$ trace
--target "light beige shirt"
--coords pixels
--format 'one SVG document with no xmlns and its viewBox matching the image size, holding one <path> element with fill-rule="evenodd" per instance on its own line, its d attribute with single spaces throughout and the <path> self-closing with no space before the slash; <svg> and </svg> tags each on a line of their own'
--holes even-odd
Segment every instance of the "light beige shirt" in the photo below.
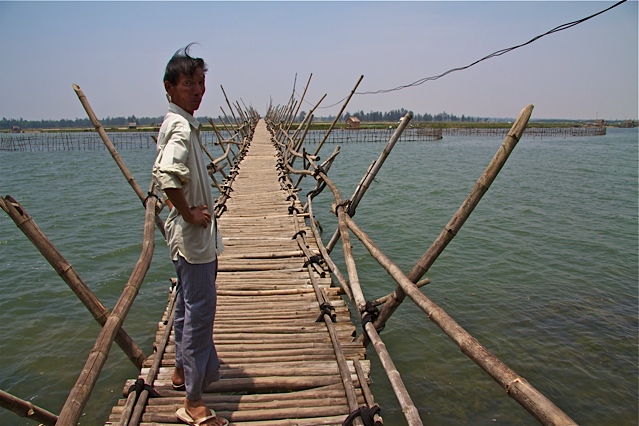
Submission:
<svg viewBox="0 0 639 426">
<path fill-rule="evenodd" d="M 159 132 L 157 143 L 158 154 L 152 171 L 153 177 L 162 191 L 168 188 L 181 188 L 186 200 L 191 207 L 207 205 L 213 220 L 207 228 L 187 223 L 175 208 L 172 209 L 165 223 L 166 238 L 172 260 L 177 260 L 179 254 L 190 263 L 197 264 L 208 263 L 216 260 L 216 223 L 213 211 L 214 203 L 203 153 L 200 144 L 200 123 L 190 114 L 171 102 Z"/>
</svg>

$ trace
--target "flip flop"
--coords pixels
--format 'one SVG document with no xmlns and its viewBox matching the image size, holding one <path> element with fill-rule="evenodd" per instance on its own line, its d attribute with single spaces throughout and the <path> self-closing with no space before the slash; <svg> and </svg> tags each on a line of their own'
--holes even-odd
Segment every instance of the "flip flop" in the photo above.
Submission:
<svg viewBox="0 0 639 426">
<path fill-rule="evenodd" d="M 201 418 L 194 421 L 191 416 L 187 413 L 185 408 L 179 408 L 176 413 L 177 418 L 183 422 L 191 426 L 200 426 L 208 421 L 217 417 L 214 410 L 210 410 L 212 414 Z M 229 425 L 229 421 L 223 418 L 219 418 L 223 421 L 223 426 Z"/>
</svg>

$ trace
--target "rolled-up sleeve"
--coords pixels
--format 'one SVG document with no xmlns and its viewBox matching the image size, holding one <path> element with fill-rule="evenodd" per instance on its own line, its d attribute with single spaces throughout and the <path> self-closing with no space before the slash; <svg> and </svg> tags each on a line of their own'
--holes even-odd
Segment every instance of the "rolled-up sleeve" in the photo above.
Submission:
<svg viewBox="0 0 639 426">
<path fill-rule="evenodd" d="M 180 188 L 191 179 L 190 171 L 186 164 L 190 145 L 190 130 L 189 126 L 177 121 L 168 131 L 166 134 L 160 134 L 158 138 L 160 145 L 160 152 L 157 160 L 153 167 L 152 172 L 154 178 L 161 189 Z"/>
</svg>

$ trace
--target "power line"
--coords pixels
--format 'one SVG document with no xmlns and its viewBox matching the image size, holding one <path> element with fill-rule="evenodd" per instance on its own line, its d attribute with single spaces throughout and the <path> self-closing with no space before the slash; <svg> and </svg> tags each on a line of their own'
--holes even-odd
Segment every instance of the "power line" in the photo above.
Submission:
<svg viewBox="0 0 639 426">
<path fill-rule="evenodd" d="M 512 51 L 530 44 L 544 37 L 573 27 L 611 10 L 628 0 L 622 0 L 617 3 L 599 12 L 578 20 L 560 25 L 542 34 L 537 36 L 526 42 L 515 46 L 499 50 L 473 62 L 465 66 L 450 69 L 438 75 L 423 78 L 409 84 L 401 85 L 391 89 L 384 89 L 373 91 L 359 92 L 355 92 L 355 95 L 372 95 L 392 92 L 418 86 L 426 82 L 436 80 L 454 72 L 465 70 L 483 61 L 499 56 L 503 55 Z M 342 103 L 348 97 L 345 97 L 333 104 L 328 106 L 320 107 L 322 109 L 330 108 Z"/>
</svg>

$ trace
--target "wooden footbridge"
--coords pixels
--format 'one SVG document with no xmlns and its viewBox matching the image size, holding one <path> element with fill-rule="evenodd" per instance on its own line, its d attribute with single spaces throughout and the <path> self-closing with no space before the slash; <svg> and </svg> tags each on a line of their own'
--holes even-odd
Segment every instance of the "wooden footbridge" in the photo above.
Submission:
<svg viewBox="0 0 639 426">
<path fill-rule="evenodd" d="M 304 136 L 313 117 L 314 108 L 294 132 L 291 126 L 302 102 L 292 98 L 288 105 L 270 109 L 263 119 L 252 109 L 229 104 L 233 116 L 222 118 L 223 128 L 232 136 L 225 139 L 211 121 L 225 154 L 215 159 L 207 149 L 212 186 L 220 192 L 215 209 L 225 248 L 219 260 L 218 307 L 213 334 L 221 360 L 221 379 L 210 386 L 204 397 L 206 404 L 235 425 L 287 425 L 398 424 L 398 419 L 384 418 L 369 388 L 370 355 L 378 355 L 408 425 L 419 425 L 423 423 L 378 332 L 407 296 L 512 398 L 543 424 L 569 425 L 575 423 L 560 409 L 486 349 L 418 288 L 429 282 L 422 277 L 453 238 L 491 184 L 525 129 L 533 107 L 525 107 L 477 184 L 434 243 L 409 273 L 405 275 L 354 222 L 355 209 L 381 166 L 412 117 L 407 114 L 350 199 L 345 200 L 327 175 L 339 148 L 320 164 L 317 155 L 337 119 L 311 155 L 303 148 Z M 152 355 L 146 356 L 121 326 L 141 285 L 154 252 L 154 229 L 164 230 L 160 214 L 165 204 L 152 185 L 148 192 L 142 191 L 122 162 L 79 87 L 75 86 L 76 93 L 115 161 L 146 208 L 143 251 L 113 311 L 107 311 L 17 201 L 10 197 L 0 198 L 1 206 L 90 310 L 103 328 L 59 416 L 0 390 L 0 405 L 18 414 L 48 425 L 77 425 L 114 341 L 139 369 L 139 376 L 124 382 L 123 396 L 112 409 L 106 425 L 179 425 L 175 412 L 183 404 L 184 392 L 172 388 L 171 376 L 175 362 L 172 333 L 173 315 L 173 291 L 170 295 L 164 315 L 160 320 Z M 398 284 L 387 296 L 374 301 L 366 300 L 351 249 L 351 235 L 357 238 Z M 313 219 L 312 199 L 328 187 L 334 198 L 333 210 L 340 223 L 327 244 L 323 242 Z M 341 241 L 347 273 L 343 274 L 330 257 L 331 250 Z M 303 178 L 316 179 L 315 189 L 300 199 L 300 182 Z"/>
<path fill-rule="evenodd" d="M 222 366 L 222 378 L 210 387 L 211 394 L 205 396 L 208 405 L 234 424 L 251 424 L 258 421 L 265 425 L 308 424 L 340 424 L 353 411 L 366 404 L 367 385 L 370 363 L 364 359 L 366 352 L 363 343 L 355 341 L 355 328 L 350 319 L 349 311 L 337 288 L 331 286 L 329 271 L 314 259 L 320 254 L 311 230 L 305 223 L 301 205 L 284 174 L 278 170 L 278 152 L 262 119 L 257 125 L 251 142 L 247 147 L 231 185 L 225 211 L 218 220 L 225 248 L 219 260 L 218 299 L 214 338 Z M 140 377 L 145 379 L 157 356 L 163 358 L 152 386 L 162 397 L 149 399 L 142 419 L 144 423 L 179 423 L 174 412 L 183 404 L 184 392 L 172 391 L 171 379 L 174 363 L 174 348 L 171 340 L 163 353 L 156 353 L 146 361 Z M 170 303 L 158 333 L 157 347 L 163 346 L 170 315 Z M 108 424 L 119 424 L 126 401 L 122 399 L 120 406 L 115 406 Z M 352 397 L 350 405 L 345 388 Z M 133 383 L 126 383 L 125 392 Z"/>
</svg>

